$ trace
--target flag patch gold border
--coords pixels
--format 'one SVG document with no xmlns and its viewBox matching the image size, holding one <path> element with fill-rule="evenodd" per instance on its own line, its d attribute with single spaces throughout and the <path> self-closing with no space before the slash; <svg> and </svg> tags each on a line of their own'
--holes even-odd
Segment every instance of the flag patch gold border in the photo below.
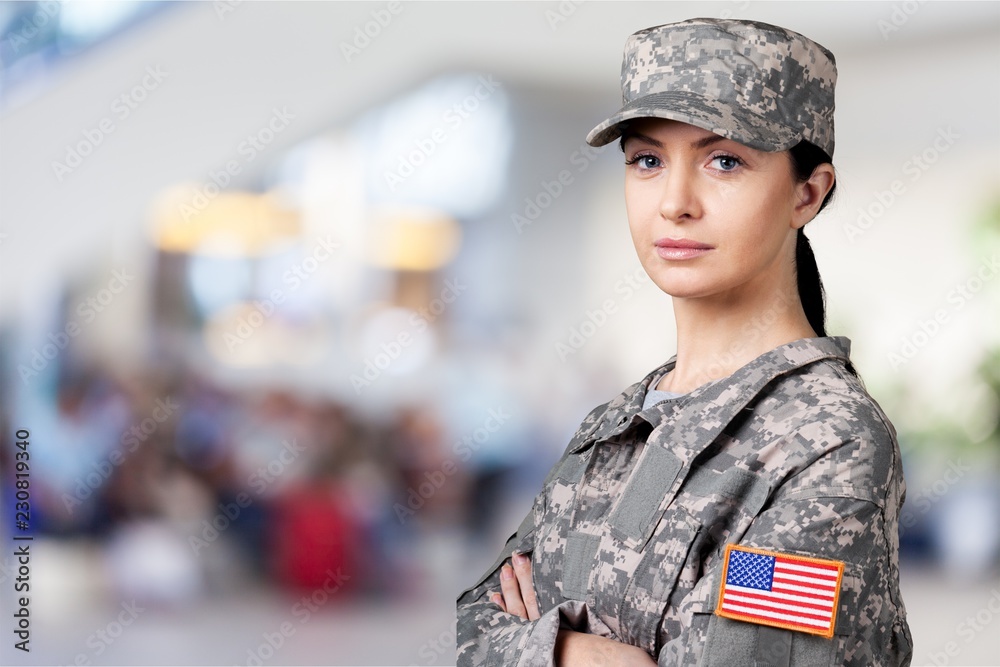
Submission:
<svg viewBox="0 0 1000 667">
<path fill-rule="evenodd" d="M 733 544 L 728 544 L 723 557 L 721 578 L 718 589 L 718 598 L 715 611 L 717 616 L 763 625 L 831 638 L 834 633 L 839 606 L 844 567 L 844 561 L 839 561 L 803 556 L 797 554 L 772 551 Z M 791 558 L 837 568 L 837 573 L 836 587 L 834 593 L 832 615 L 828 630 L 818 628 L 814 630 L 776 619 L 764 619 L 754 616 L 722 609 L 724 591 L 728 575 L 728 568 L 731 552 L 735 550 L 766 556 Z"/>
</svg>

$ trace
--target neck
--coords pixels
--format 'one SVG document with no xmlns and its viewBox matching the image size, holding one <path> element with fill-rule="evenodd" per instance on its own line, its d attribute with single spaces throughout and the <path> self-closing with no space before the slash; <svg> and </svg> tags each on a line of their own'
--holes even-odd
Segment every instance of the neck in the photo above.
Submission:
<svg viewBox="0 0 1000 667">
<path fill-rule="evenodd" d="M 806 318 L 794 284 L 790 289 L 756 290 L 757 298 L 739 298 L 735 304 L 733 297 L 717 298 L 674 298 L 673 302 L 677 329 L 677 355 L 675 367 L 656 388 L 684 394 L 708 382 L 728 376 L 760 355 L 789 342 L 817 335 Z"/>
</svg>

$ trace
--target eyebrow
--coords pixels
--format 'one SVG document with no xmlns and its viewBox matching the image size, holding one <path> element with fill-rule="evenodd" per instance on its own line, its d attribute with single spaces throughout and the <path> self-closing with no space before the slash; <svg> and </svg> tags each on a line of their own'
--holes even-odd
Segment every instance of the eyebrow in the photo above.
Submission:
<svg viewBox="0 0 1000 667">
<path fill-rule="evenodd" d="M 716 134 L 713 134 L 694 141 L 689 144 L 693 149 L 701 149 L 720 141 L 724 141 L 726 138 Z M 653 145 L 658 148 L 663 148 L 663 144 L 657 140 L 644 134 L 632 131 L 626 138 L 634 137 L 640 140 Z"/>
</svg>

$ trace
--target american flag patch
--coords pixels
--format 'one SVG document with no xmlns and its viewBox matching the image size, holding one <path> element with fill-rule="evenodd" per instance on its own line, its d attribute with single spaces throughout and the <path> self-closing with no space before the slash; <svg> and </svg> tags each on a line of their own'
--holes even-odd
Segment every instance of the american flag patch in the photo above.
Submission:
<svg viewBox="0 0 1000 667">
<path fill-rule="evenodd" d="M 829 638 L 833 636 L 844 565 L 842 561 L 823 560 L 792 555 L 729 544 L 726 549 L 717 606 L 715 612 L 719 616 L 819 635 Z"/>
</svg>

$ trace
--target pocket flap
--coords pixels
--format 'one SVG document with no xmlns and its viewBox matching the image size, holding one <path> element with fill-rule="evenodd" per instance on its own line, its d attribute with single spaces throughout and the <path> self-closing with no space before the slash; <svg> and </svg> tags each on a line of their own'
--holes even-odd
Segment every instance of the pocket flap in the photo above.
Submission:
<svg viewBox="0 0 1000 667">
<path fill-rule="evenodd" d="M 594 569 L 593 564 L 600 542 L 600 536 L 573 530 L 569 532 L 566 543 L 563 570 L 563 596 L 569 599 L 586 600 L 589 589 L 589 578 Z"/>
<path fill-rule="evenodd" d="M 619 539 L 638 541 L 640 545 L 645 543 L 652 529 L 653 520 L 661 509 L 661 503 L 672 488 L 673 484 L 683 465 L 681 459 L 665 448 L 648 443 L 641 455 L 641 460 L 633 471 L 621 495 L 609 516 L 608 523 Z"/>
</svg>

